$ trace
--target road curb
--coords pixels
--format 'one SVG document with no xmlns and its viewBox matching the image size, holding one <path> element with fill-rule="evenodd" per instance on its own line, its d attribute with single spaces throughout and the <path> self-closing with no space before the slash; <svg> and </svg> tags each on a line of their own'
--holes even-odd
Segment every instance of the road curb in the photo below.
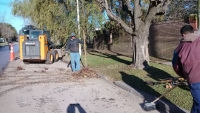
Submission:
<svg viewBox="0 0 200 113">
<path fill-rule="evenodd" d="M 135 89 L 131 87 L 125 83 L 121 81 L 114 81 L 113 83 L 117 86 L 129 92 L 130 92 L 139 97 L 144 98 L 144 101 L 146 101 L 150 102 L 155 99 L 156 99 L 156 97 L 149 94 L 140 90 L 136 89 Z M 169 102 L 165 101 L 161 99 L 155 103 L 159 106 L 159 110 L 161 110 L 168 113 L 190 113 L 190 112 L 184 109 L 180 108 L 177 106 Z"/>
</svg>

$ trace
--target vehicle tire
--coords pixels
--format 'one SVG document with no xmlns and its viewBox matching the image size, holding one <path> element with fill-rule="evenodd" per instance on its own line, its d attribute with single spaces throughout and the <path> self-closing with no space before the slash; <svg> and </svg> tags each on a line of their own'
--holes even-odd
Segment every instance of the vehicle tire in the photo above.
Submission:
<svg viewBox="0 0 200 113">
<path fill-rule="evenodd" d="M 59 55 L 57 51 L 58 50 L 54 50 L 53 52 L 54 58 L 54 62 L 57 62 L 59 59 Z"/>
<path fill-rule="evenodd" d="M 48 64 L 52 64 L 54 61 L 54 56 L 52 51 L 48 51 L 46 58 L 47 56 L 46 61 L 45 63 Z"/>
</svg>

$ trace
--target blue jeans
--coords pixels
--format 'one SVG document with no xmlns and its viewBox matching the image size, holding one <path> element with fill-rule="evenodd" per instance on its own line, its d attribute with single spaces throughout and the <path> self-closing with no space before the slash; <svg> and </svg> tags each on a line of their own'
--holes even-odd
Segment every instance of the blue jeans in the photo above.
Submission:
<svg viewBox="0 0 200 113">
<path fill-rule="evenodd" d="M 200 82 L 192 84 L 189 85 L 191 94 L 192 94 L 193 98 L 193 105 L 191 111 L 191 113 L 200 113 Z"/>
<path fill-rule="evenodd" d="M 80 69 L 80 54 L 78 53 L 70 53 L 70 56 L 72 69 L 73 72 L 81 70 Z"/>
</svg>

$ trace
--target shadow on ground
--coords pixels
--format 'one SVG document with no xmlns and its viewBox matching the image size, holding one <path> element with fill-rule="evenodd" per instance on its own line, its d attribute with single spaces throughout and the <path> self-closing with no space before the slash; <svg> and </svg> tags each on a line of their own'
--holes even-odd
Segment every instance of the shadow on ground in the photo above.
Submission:
<svg viewBox="0 0 200 113">
<path fill-rule="evenodd" d="M 120 58 L 117 56 L 121 56 L 123 55 L 119 55 L 111 52 L 109 53 L 99 51 L 95 51 L 93 50 L 93 52 L 88 52 L 90 53 L 89 54 L 97 56 L 106 58 L 110 58 L 121 63 L 123 63 L 127 65 L 130 65 L 131 63 L 131 62 Z M 93 53 L 94 52 L 98 53 L 103 54 L 101 55 L 100 55 Z M 106 56 L 101 56 L 104 55 Z"/>
<path fill-rule="evenodd" d="M 120 73 L 122 77 L 123 82 L 134 89 L 136 88 L 136 91 L 140 93 L 144 98 L 144 101 L 146 101 L 150 102 L 154 100 L 156 96 L 160 96 L 161 94 L 156 91 L 146 84 L 145 84 L 143 80 L 134 75 L 130 75 L 122 71 Z M 167 99 L 164 97 L 162 97 L 162 101 L 158 101 L 159 109 L 162 109 L 162 113 L 169 112 L 172 113 L 185 113 L 185 111 L 180 108 L 172 103 Z M 96 51 L 94 50 L 90 52 L 90 54 L 102 57 L 109 58 L 110 58 L 124 64 L 129 65 L 131 64 L 131 62 L 120 58 L 117 56 L 127 56 L 115 52 L 105 51 Z M 159 80 L 170 78 L 174 78 L 170 74 L 160 69 L 154 67 L 150 67 L 150 68 L 144 70 L 148 73 L 147 76 L 148 76 L 156 81 L 161 81 Z M 154 94 L 155 96 L 153 96 L 148 94 L 144 92 L 142 92 L 145 91 L 147 91 L 145 90 L 151 91 L 147 93 Z M 188 91 L 190 90 L 186 87 L 179 86 L 183 89 Z M 104 55 L 106 56 L 102 56 L 100 55 L 95 53 L 99 53 Z M 141 103 L 141 107 L 145 106 L 144 105 L 144 103 Z M 142 89 L 143 90 L 144 91 L 138 90 L 138 89 Z M 144 83 L 142 86 L 141 83 Z M 163 111 L 164 109 L 164 112 Z"/>
<path fill-rule="evenodd" d="M 144 103 L 146 102 L 150 102 L 154 100 L 155 98 L 155 97 L 148 94 L 144 92 L 142 92 L 146 90 L 150 91 L 151 94 L 160 95 L 162 95 L 156 91 L 149 86 L 145 84 L 144 85 L 140 85 L 142 84 L 140 83 L 144 81 L 136 76 L 132 75 L 130 75 L 124 72 L 120 72 L 120 73 L 122 77 L 123 82 L 124 82 L 128 85 L 133 88 L 138 92 L 141 94 L 144 99 L 144 102 L 140 104 L 142 108 L 144 107 Z M 185 111 L 184 111 L 172 103 L 168 101 L 163 101 L 163 99 L 168 100 L 164 97 L 163 97 L 161 102 L 160 100 L 156 102 L 157 108 L 161 113 L 169 113 L 167 112 L 174 113 L 185 113 Z M 137 89 L 143 89 L 143 91 L 139 90 Z"/>
<path fill-rule="evenodd" d="M 146 75 L 148 76 L 156 81 L 160 81 L 163 80 L 163 81 L 167 79 L 174 78 L 173 76 L 172 76 L 168 73 L 162 70 L 151 66 L 150 68 L 144 69 L 148 74 Z M 185 86 L 177 86 L 180 88 L 184 90 L 190 91 L 189 90 L 189 88 Z"/>
<path fill-rule="evenodd" d="M 66 112 L 67 113 L 77 113 L 76 110 L 77 109 L 78 109 L 78 113 L 86 113 L 86 112 L 79 103 L 74 103 L 76 104 L 70 104 L 67 109 Z"/>
<path fill-rule="evenodd" d="M 89 52 L 89 54 L 94 55 L 101 57 L 110 58 L 114 60 L 124 64 L 129 65 L 131 64 L 131 62 L 118 57 L 118 56 L 122 56 L 129 57 L 131 56 L 123 55 L 123 54 L 111 51 L 107 51 L 95 50 L 91 50 L 93 51 Z M 146 69 L 143 69 L 148 73 L 147 76 L 148 76 L 156 81 L 158 81 L 170 78 L 175 78 L 168 73 L 162 70 L 151 66 L 152 67 L 150 67 Z M 179 86 L 180 89 L 181 87 L 181 89 L 189 91 L 189 88 L 184 86 Z M 96 54 L 94 53 L 99 53 L 104 55 L 106 56 L 98 55 L 100 54 Z"/>
</svg>

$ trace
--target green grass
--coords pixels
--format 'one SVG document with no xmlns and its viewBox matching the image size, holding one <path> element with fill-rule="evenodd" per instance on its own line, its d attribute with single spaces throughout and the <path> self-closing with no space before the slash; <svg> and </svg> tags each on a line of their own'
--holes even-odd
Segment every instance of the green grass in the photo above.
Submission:
<svg viewBox="0 0 200 113">
<path fill-rule="evenodd" d="M 124 81 L 124 82 L 132 87 L 139 89 L 148 93 L 155 96 L 159 96 L 169 89 L 164 88 L 164 84 L 150 86 L 144 83 L 144 81 L 148 80 L 157 81 L 168 78 L 173 77 L 178 77 L 173 70 L 171 66 L 150 62 L 150 64 L 151 68 L 144 70 L 134 69 L 128 66 L 131 64 L 131 58 L 126 57 L 122 56 L 117 56 L 113 55 L 103 54 L 93 52 L 89 54 L 87 54 L 87 59 L 88 67 L 93 69 L 113 80 L 113 81 L 118 80 Z M 176 88 L 173 90 L 163 98 L 182 108 L 189 110 L 191 109 L 192 103 L 192 99 L 191 95 L 187 86 L 183 86 Z M 81 56 L 84 57 L 84 56 L 85 55 Z"/>
</svg>

